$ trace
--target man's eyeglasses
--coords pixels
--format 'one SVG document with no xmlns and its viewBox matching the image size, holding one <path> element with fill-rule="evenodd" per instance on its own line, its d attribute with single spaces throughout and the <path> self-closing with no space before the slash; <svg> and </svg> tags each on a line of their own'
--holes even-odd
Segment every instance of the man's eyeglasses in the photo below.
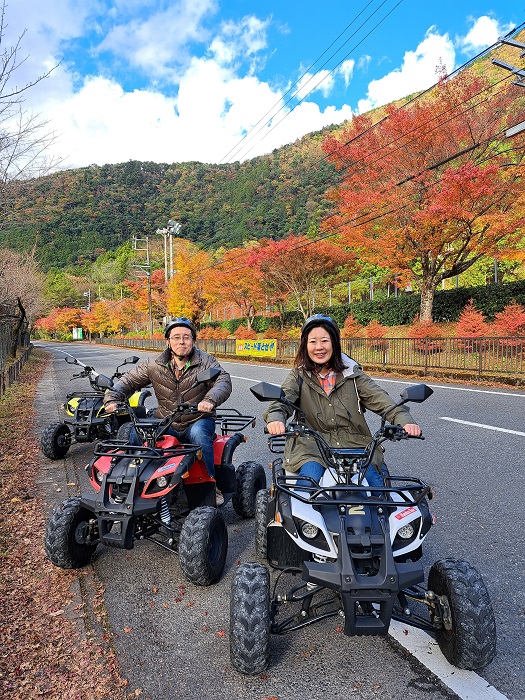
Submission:
<svg viewBox="0 0 525 700">
<path fill-rule="evenodd" d="M 180 335 L 176 335 L 174 336 L 170 336 L 169 340 L 171 341 L 178 342 L 188 342 L 192 340 L 192 336 L 190 335 L 178 336 Z"/>
</svg>

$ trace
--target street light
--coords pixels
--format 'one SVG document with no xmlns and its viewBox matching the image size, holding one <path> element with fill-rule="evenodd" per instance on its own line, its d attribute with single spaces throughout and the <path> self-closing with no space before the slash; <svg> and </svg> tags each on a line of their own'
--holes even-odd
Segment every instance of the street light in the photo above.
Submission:
<svg viewBox="0 0 525 700">
<path fill-rule="evenodd" d="M 173 268 L 173 236 L 178 236 L 181 228 L 181 224 L 175 220 L 169 219 L 167 228 L 170 238 L 170 280 L 173 276 L 174 271 Z"/>
</svg>

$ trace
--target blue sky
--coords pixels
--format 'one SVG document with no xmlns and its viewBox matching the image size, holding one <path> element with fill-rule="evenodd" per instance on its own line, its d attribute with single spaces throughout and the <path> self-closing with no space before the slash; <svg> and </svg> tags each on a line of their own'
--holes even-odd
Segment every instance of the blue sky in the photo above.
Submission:
<svg viewBox="0 0 525 700">
<path fill-rule="evenodd" d="M 311 0 L 117 0 L 9 0 L 2 49 L 15 43 L 24 30 L 19 57 L 26 59 L 16 71 L 16 84 L 24 84 L 59 63 L 50 76 L 26 93 L 24 108 L 42 114 L 58 137 L 52 151 L 69 167 L 121 162 L 133 159 L 172 163 L 193 160 L 215 163 L 252 158 L 333 123 L 340 123 L 358 113 L 434 84 L 438 62 L 452 71 L 515 26 L 525 22 L 525 0 L 440 0 L 332 0 L 325 3 Z M 523 64 L 516 50 L 516 63 Z"/>
</svg>

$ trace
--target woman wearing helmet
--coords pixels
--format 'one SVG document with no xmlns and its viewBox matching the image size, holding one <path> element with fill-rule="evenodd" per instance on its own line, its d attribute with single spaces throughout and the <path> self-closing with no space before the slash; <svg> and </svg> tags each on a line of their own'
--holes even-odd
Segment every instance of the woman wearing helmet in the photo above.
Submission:
<svg viewBox="0 0 525 700">
<path fill-rule="evenodd" d="M 128 372 L 105 393 L 104 402 L 106 410 L 110 412 L 114 411 L 119 401 L 125 400 L 136 391 L 152 384 L 158 403 L 154 414 L 161 419 L 173 413 L 184 395 L 184 400 L 198 404 L 198 412 L 189 414 L 180 413 L 169 431 L 181 441 L 200 445 L 207 470 L 210 476 L 214 478 L 214 464 L 213 443 L 215 432 L 214 409 L 228 399 L 232 390 L 231 378 L 214 357 L 195 347 L 196 333 L 194 325 L 188 318 L 180 317 L 172 320 L 166 325 L 164 334 L 167 342 L 166 350 L 158 356 L 145 360 Z M 196 374 L 209 368 L 218 368 L 222 371 L 213 383 L 196 384 Z M 133 429 L 130 439 L 130 444 L 141 444 L 138 436 Z M 224 503 L 223 495 L 217 489 L 216 496 L 217 505 Z"/>
<path fill-rule="evenodd" d="M 365 408 L 381 415 L 396 404 L 385 391 L 363 371 L 359 364 L 341 352 L 340 333 L 337 324 L 331 317 L 319 313 L 307 319 L 302 328 L 300 344 L 293 369 L 284 381 L 282 387 L 287 399 L 304 412 L 306 423 L 320 434 L 334 448 L 365 447 L 371 441 L 371 433 L 364 417 Z M 322 459 L 314 440 L 308 436 L 286 440 L 283 466 L 288 471 L 310 477 L 318 483 L 324 472 Z M 272 402 L 264 415 L 268 431 L 272 435 L 284 434 L 286 420 L 291 417 L 293 411 L 279 402 Z M 392 410 L 389 419 L 394 423 L 402 425 L 410 436 L 419 436 L 421 431 L 406 407 L 402 406 Z M 382 486 L 383 458 L 382 450 L 378 449 L 366 474 L 369 485 Z"/>
</svg>

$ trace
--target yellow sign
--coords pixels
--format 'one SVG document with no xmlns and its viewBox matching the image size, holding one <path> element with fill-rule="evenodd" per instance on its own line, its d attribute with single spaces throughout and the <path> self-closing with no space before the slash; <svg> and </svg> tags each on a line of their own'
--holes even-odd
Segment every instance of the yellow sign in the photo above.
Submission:
<svg viewBox="0 0 525 700">
<path fill-rule="evenodd" d="M 277 345 L 277 341 L 273 339 L 251 340 L 244 340 L 240 339 L 236 341 L 236 354 L 239 355 L 261 356 L 272 357 L 276 357 Z"/>
</svg>

